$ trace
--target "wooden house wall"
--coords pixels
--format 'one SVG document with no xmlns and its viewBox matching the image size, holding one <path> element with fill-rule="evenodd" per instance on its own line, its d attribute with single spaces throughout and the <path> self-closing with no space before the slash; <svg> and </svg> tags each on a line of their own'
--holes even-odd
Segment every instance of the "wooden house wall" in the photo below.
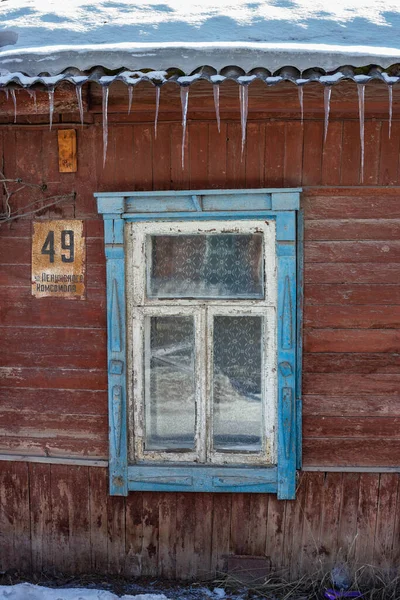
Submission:
<svg viewBox="0 0 400 600">
<path fill-rule="evenodd" d="M 399 561 L 400 490 L 398 473 L 379 473 L 379 468 L 400 468 L 400 288 L 399 277 L 400 249 L 400 120 L 394 119 L 389 140 L 386 88 L 374 85 L 367 91 L 364 182 L 360 182 L 359 126 L 355 88 L 344 84 L 333 90 L 331 119 L 325 145 L 321 86 L 305 91 L 305 123 L 299 120 L 297 94 L 293 86 L 271 91 L 257 85 L 251 90 L 247 142 L 242 161 L 237 86 L 232 83 L 221 89 L 221 134 L 217 130 L 210 86 L 202 83 L 190 95 L 185 169 L 181 167 L 180 97 L 175 85 L 162 90 L 157 140 L 154 134 L 154 91 L 149 85 L 135 91 L 134 112 L 127 116 L 125 91 L 117 87 L 110 92 L 108 155 L 103 169 L 100 97 L 94 88 L 88 96 L 84 127 L 79 127 L 77 113 L 57 112 L 51 132 L 45 112 L 34 113 L 23 104 L 16 126 L 12 122 L 12 104 L 0 103 L 0 169 L 7 178 L 48 184 L 48 195 L 76 192 L 76 198 L 44 212 L 39 218 L 83 218 L 87 242 L 87 300 L 37 299 L 31 296 L 31 218 L 20 219 L 0 227 L 0 455 L 11 460 L 0 460 L 0 570 L 15 568 L 34 570 L 54 568 L 65 572 L 102 571 L 184 578 L 207 576 L 223 569 L 228 555 L 268 556 L 273 568 L 290 570 L 291 575 L 326 567 L 343 554 L 355 562 L 389 567 Z M 108 497 L 106 467 L 49 463 L 75 460 L 107 460 L 107 413 L 105 267 L 102 224 L 92 195 L 96 191 L 278 187 L 304 187 L 301 201 L 305 217 L 305 267 L 303 389 L 303 464 L 322 471 L 302 473 L 295 502 L 280 502 L 273 495 L 131 493 L 127 499 Z M 75 127 L 78 141 L 78 171 L 74 174 L 58 173 L 57 128 Z M 37 191 L 27 188 L 11 198 L 12 211 L 37 199 Z M 361 466 L 373 472 L 332 472 Z M 29 462 L 33 456 L 48 463 Z"/>
</svg>

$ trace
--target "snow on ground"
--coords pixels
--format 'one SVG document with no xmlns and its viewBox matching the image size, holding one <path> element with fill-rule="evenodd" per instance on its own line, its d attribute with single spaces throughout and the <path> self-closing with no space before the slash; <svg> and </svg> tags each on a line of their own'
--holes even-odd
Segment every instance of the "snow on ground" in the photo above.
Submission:
<svg viewBox="0 0 400 600">
<path fill-rule="evenodd" d="M 190 593 L 186 593 L 183 589 L 178 597 L 175 592 L 171 596 L 160 593 L 144 593 L 133 595 L 128 595 L 118 596 L 111 592 L 97 589 L 75 588 L 54 588 L 44 587 L 27 583 L 22 583 L 10 586 L 0 586 L 0 600 L 168 600 L 173 597 L 176 600 L 184 600 L 195 597 Z M 220 588 L 216 588 L 212 591 L 206 588 L 197 588 L 196 593 L 196 598 L 201 599 L 214 600 L 221 600 L 226 597 L 225 591 Z M 240 600 L 240 596 L 230 596 L 228 597 L 232 599 Z"/>
<path fill-rule="evenodd" d="M 400 0 L 312 0 L 187 0 L 69 0 L 63 3 L 58 0 L 6 0 L 0 3 L 0 55 L 0 67 L 29 72 L 26 54 L 34 54 L 38 69 L 54 74 L 70 66 L 86 68 L 99 63 L 112 68 L 123 65 L 128 68 L 150 68 L 159 69 L 178 66 L 189 72 L 200 64 L 215 64 L 219 68 L 228 64 L 239 64 L 246 68 L 258 67 L 263 56 L 265 66 L 274 69 L 287 64 L 292 64 L 302 69 L 315 66 L 330 68 L 351 62 L 355 66 L 376 62 L 386 67 L 400 59 Z"/>
<path fill-rule="evenodd" d="M 79 588 L 63 589 L 56 589 L 48 588 L 27 583 L 23 583 L 12 586 L 0 586 L 0 600 L 120 600 L 152 600 L 168 600 L 164 594 L 152 594 L 126 595 L 119 597 L 109 591 Z"/>
</svg>

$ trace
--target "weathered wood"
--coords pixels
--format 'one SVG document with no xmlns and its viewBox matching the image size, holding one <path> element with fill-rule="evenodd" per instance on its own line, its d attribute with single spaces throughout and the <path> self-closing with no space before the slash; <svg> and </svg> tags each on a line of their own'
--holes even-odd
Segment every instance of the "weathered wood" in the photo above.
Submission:
<svg viewBox="0 0 400 600">
<path fill-rule="evenodd" d="M 354 285 L 348 284 L 344 285 L 336 284 L 324 284 L 320 285 L 306 284 L 305 289 L 306 296 L 305 301 L 306 304 L 327 304 L 346 305 L 350 304 L 365 305 L 393 305 L 400 304 L 400 286 L 392 284 L 387 285 L 383 284 L 358 284 Z"/>
<path fill-rule="evenodd" d="M 359 502 L 357 512 L 357 537 L 355 545 L 355 563 L 360 565 L 373 564 L 373 555 L 377 514 L 377 503 L 379 487 L 379 474 L 360 474 L 359 493 Z"/>
<path fill-rule="evenodd" d="M 378 395 L 383 394 L 395 395 L 399 393 L 400 389 L 400 375 L 396 374 L 351 374 L 345 373 L 341 375 L 337 373 L 306 373 L 303 378 L 304 394 L 312 392 L 318 394 L 337 394 L 352 395 L 366 393 Z"/>
<path fill-rule="evenodd" d="M 342 154 L 340 180 L 340 185 L 358 185 L 364 183 L 361 179 L 360 164 L 361 152 L 359 138 L 359 124 L 357 120 L 343 121 L 342 146 L 341 144 Z"/>
<path fill-rule="evenodd" d="M 340 179 L 341 157 L 341 152 L 343 132 L 343 124 L 340 120 L 339 122 L 332 122 L 329 124 L 326 142 L 323 147 L 322 168 L 322 185 L 329 185 L 337 183 Z"/>
<path fill-rule="evenodd" d="M 360 330 L 354 329 L 350 337 L 347 330 L 333 329 L 312 329 L 305 331 L 304 342 L 305 352 L 386 352 L 390 353 L 397 352 L 399 348 L 400 338 L 400 331 L 396 329 L 382 329 L 384 330 L 372 329 L 368 330 L 364 329 Z"/>
<path fill-rule="evenodd" d="M 142 532 L 143 530 L 141 557 L 142 574 L 146 576 L 155 576 L 158 572 L 159 542 L 159 508 L 160 494 L 156 493 L 144 492 L 142 496 L 143 500 L 142 519 Z"/>
<path fill-rule="evenodd" d="M 341 473 L 325 473 L 321 493 L 321 510 L 320 533 L 320 556 L 326 570 L 330 569 L 335 563 L 337 559 L 338 549 L 337 541 L 340 518 L 340 512 L 342 496 L 343 476 Z"/>
<path fill-rule="evenodd" d="M 303 410 L 306 415 L 314 415 L 353 416 L 400 416 L 400 395 L 392 395 L 386 394 L 382 396 L 367 394 L 360 394 L 358 391 L 356 395 L 347 395 L 343 394 L 338 396 L 313 394 L 303 396 Z"/>
<path fill-rule="evenodd" d="M 400 323 L 400 305 L 354 305 L 348 304 L 339 306 L 337 305 L 326 304 L 325 306 L 317 305 L 306 305 L 304 311 L 304 323 L 305 327 L 321 329 L 325 328 L 338 329 L 389 329 L 398 328 Z M 324 298 L 324 303 L 328 300 Z"/>
<path fill-rule="evenodd" d="M 400 220 L 388 218 L 377 221 L 370 219 L 331 219 L 311 220 L 305 223 L 305 240 L 310 241 L 345 240 L 358 240 L 362 241 L 369 240 L 398 240 L 400 225 Z"/>
<path fill-rule="evenodd" d="M 194 537 L 196 513 L 195 512 L 195 495 L 190 493 L 177 493 L 176 504 L 177 510 L 176 533 L 176 575 L 178 579 L 185 578 L 189 580 L 195 578 L 195 561 L 194 557 L 195 543 Z"/>
<path fill-rule="evenodd" d="M 351 241 L 305 242 L 305 262 L 322 262 L 326 263 L 333 262 L 347 262 L 351 263 L 362 262 L 372 262 L 384 263 L 391 262 L 393 263 L 400 262 L 400 240 L 390 241 L 361 241 L 355 242 Z"/>
<path fill-rule="evenodd" d="M 332 373 L 336 372 L 361 373 L 377 373 L 381 374 L 388 373 L 392 373 L 396 374 L 400 373 L 400 357 L 399 353 L 385 354 L 387 353 L 345 353 L 341 354 L 337 353 L 323 353 L 319 354 L 305 353 L 303 361 L 303 371 L 313 373 Z"/>
<path fill-rule="evenodd" d="M 389 215 L 391 219 L 396 219 L 400 218 L 400 213 L 399 192 L 398 188 L 390 189 L 382 189 L 374 188 L 369 190 L 361 187 L 359 188 L 345 189 L 341 190 L 333 188 L 327 189 L 316 188 L 313 194 L 311 190 L 307 190 L 302 199 L 302 203 L 305 213 L 305 222 L 310 219 L 343 219 L 344 215 L 348 219 L 387 219 Z"/>
<path fill-rule="evenodd" d="M 213 514 L 212 537 L 211 571 L 215 573 L 222 573 L 226 568 L 226 557 L 230 550 L 230 535 L 231 513 L 231 505 L 232 495 L 222 493 L 213 495 Z"/>
<path fill-rule="evenodd" d="M 41 389 L 39 397 L 38 388 L 24 387 L 22 391 L 14 386 L 8 387 L 0 387 L 0 412 L 10 412 L 15 411 L 16 415 L 21 411 L 35 416 L 35 413 L 42 415 L 49 413 L 60 416 L 65 415 L 107 415 L 107 395 L 105 391 L 76 390 L 60 389 L 55 392 L 51 389 Z"/>
<path fill-rule="evenodd" d="M 30 505 L 32 564 L 32 569 L 36 572 L 40 572 L 47 568 L 50 559 L 49 550 L 52 539 L 51 484 L 51 465 L 39 464 L 29 464 L 30 487 L 29 491 Z"/>
<path fill-rule="evenodd" d="M 158 558 L 159 562 L 159 574 L 168 579 L 176 579 L 176 564 L 177 558 L 176 554 L 177 532 L 177 504 L 176 493 L 165 493 L 160 494 L 159 511 L 159 554 Z M 207 519 L 207 513 L 203 513 L 201 516 Z M 197 496 L 201 499 L 202 495 Z M 202 562 L 199 567 L 203 566 Z M 209 514 L 211 517 L 211 510 Z"/>
<path fill-rule="evenodd" d="M 2 339 L 1 354 L 1 361 L 4 367 L 22 366 L 51 368 L 58 367 L 79 369 L 98 368 L 106 368 L 106 329 L 71 328 L 65 327 L 56 328 L 46 327 L 0 327 L 0 334 Z M 53 351 L 57 347 L 57 352 Z"/>
<path fill-rule="evenodd" d="M 359 499 L 359 490 L 360 474 L 344 473 L 342 477 L 343 484 L 342 487 L 342 494 L 337 543 L 338 551 L 338 560 L 349 561 L 350 570 L 354 564 L 354 559 L 356 547 L 357 527 L 357 510 Z"/>
<path fill-rule="evenodd" d="M 265 124 L 265 164 L 264 185 L 274 187 L 282 187 L 283 183 L 284 155 L 285 151 L 284 142 L 284 123 L 272 121 Z M 229 185 L 229 178 L 227 181 L 227 185 Z"/>
<path fill-rule="evenodd" d="M 323 438 L 311 438 L 303 437 L 303 453 L 305 466 L 335 466 L 339 465 L 352 467 L 356 466 L 381 467 L 382 465 L 389 466 L 398 466 L 398 454 L 400 451 L 400 441 L 393 439 L 388 440 L 384 438 L 371 438 L 366 442 L 365 438 L 333 438 L 329 437 Z M 366 452 L 366 443 L 368 447 L 368 452 Z"/>
<path fill-rule="evenodd" d="M 322 156 L 323 134 L 323 123 L 316 121 L 304 122 L 303 163 L 302 185 L 320 185 L 322 180 Z"/>
<path fill-rule="evenodd" d="M 386 570 L 391 568 L 393 554 L 393 544 L 399 542 L 393 538 L 398 517 L 395 512 L 399 509 L 396 505 L 397 499 L 398 482 L 399 478 L 394 474 L 380 474 L 379 496 L 376 520 L 376 529 L 374 539 L 374 552 L 373 563 Z"/>
<path fill-rule="evenodd" d="M 107 532 L 108 536 L 107 545 L 107 559 L 108 557 L 107 571 L 111 573 L 122 574 L 125 568 L 126 536 L 126 525 L 125 498 L 117 496 L 108 496 L 107 505 Z"/>
<path fill-rule="evenodd" d="M 100 369 L 81 370 L 77 369 L 53 369 L 22 367 L 0 367 L 0 378 L 7 387 L 48 389 L 97 390 L 107 390 L 107 385 L 106 371 Z"/>
<path fill-rule="evenodd" d="M 29 465 L 25 463 L 10 463 L 0 462 L 0 568 L 5 571 L 6 565 L 17 565 L 20 570 L 27 571 L 31 569 L 31 550 L 30 541 L 31 531 L 29 497 Z"/>
<path fill-rule="evenodd" d="M 368 438 L 382 438 L 386 440 L 395 439 L 400 439 L 400 432 L 399 428 L 400 422 L 400 417 L 378 417 L 322 416 L 309 416 L 305 415 L 303 421 L 303 435 L 309 439 L 314 438 Z"/>
<path fill-rule="evenodd" d="M 97 573 L 103 573 L 107 571 L 107 566 L 108 560 L 107 556 L 108 550 L 107 539 L 108 525 L 107 521 L 108 489 L 107 469 L 89 469 L 89 514 L 90 544 L 90 561 L 91 559 L 90 571 Z"/>
<path fill-rule="evenodd" d="M 0 287 L 0 322 L 8 327 L 13 327 L 12 331 L 17 330 L 21 336 L 22 327 L 34 327 L 39 341 L 44 338 L 45 332 L 50 331 L 50 327 L 65 328 L 65 315 L 68 314 L 69 324 L 73 327 L 88 328 L 88 336 L 90 331 L 95 332 L 94 338 L 101 336 L 100 329 L 105 331 L 106 323 L 106 300 L 104 290 L 88 290 L 86 302 L 74 302 L 60 298 L 42 298 L 38 300 L 32 296 L 30 288 L 22 287 Z M 97 348 L 97 355 L 101 355 L 103 344 Z M 20 353 L 29 352 L 27 349 L 19 348 Z M 78 336 L 82 339 L 83 334 L 78 332 Z M 65 338 L 62 332 L 60 338 Z"/>
<path fill-rule="evenodd" d="M 361 284 L 369 283 L 376 284 L 382 283 L 390 284 L 394 284 L 398 283 L 399 267 L 398 263 L 306 263 L 304 275 L 305 279 L 305 283 L 315 283 L 322 284 L 335 283 L 342 284 L 346 283 Z"/>
<path fill-rule="evenodd" d="M 85 467 L 53 465 L 33 465 L 0 462 L 1 546 L 1 569 L 15 568 L 25 560 L 25 568 L 30 569 L 31 554 L 34 569 L 55 569 L 72 575 L 87 571 L 146 575 L 152 563 L 157 573 L 169 578 L 175 578 L 177 568 L 183 578 L 207 578 L 217 573 L 207 568 L 211 554 L 219 551 L 223 569 L 226 556 L 234 554 L 236 541 L 232 539 L 235 523 L 228 517 L 228 523 L 217 521 L 215 515 L 230 517 L 227 511 L 232 495 L 186 494 L 176 501 L 176 494 L 150 494 L 133 493 L 126 499 L 108 497 L 107 469 L 89 469 Z M 347 473 L 332 473 L 314 472 L 301 475 L 296 501 L 279 502 L 274 495 L 251 495 L 239 497 L 237 506 L 250 499 L 250 510 L 239 515 L 250 535 L 241 539 L 251 556 L 269 556 L 272 568 L 294 579 L 300 574 L 326 573 L 339 560 L 349 560 L 350 570 L 371 563 L 388 570 L 394 564 L 399 550 L 399 541 L 396 535 L 398 519 L 397 501 L 399 474 Z M 142 564 L 144 548 L 151 551 L 152 557 Z M 222 513 L 210 510 L 216 499 Z M 257 544 L 253 547 L 252 531 L 256 533 Z M 175 543 L 182 548 L 175 554 Z"/>
<path fill-rule="evenodd" d="M 68 437 L 64 437 L 59 431 L 55 437 L 48 437 L 45 431 L 41 438 L 27 433 L 24 435 L 17 434 L 13 436 L 9 435 L 1 437 L 0 446 L 0 453 L 25 455 L 32 456 L 63 457 L 67 456 L 73 458 L 91 457 L 97 459 L 104 459 L 108 458 L 108 447 L 107 440 L 99 437 L 88 439 L 84 437 L 79 438 L 75 435 Z"/>
</svg>

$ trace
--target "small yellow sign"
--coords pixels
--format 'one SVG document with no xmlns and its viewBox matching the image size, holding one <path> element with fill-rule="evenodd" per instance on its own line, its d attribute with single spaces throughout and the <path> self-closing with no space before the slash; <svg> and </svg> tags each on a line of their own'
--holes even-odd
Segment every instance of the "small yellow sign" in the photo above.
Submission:
<svg viewBox="0 0 400 600">
<path fill-rule="evenodd" d="M 83 235 L 83 220 L 52 220 L 50 221 L 33 221 L 32 253 L 32 294 L 36 297 L 53 297 L 71 299 L 85 299 L 85 280 L 86 252 L 85 239 Z"/>
</svg>

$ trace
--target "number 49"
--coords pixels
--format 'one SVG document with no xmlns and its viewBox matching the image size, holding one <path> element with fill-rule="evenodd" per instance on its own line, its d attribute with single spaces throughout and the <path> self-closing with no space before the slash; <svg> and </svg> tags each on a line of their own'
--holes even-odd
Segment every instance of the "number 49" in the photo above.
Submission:
<svg viewBox="0 0 400 600">
<path fill-rule="evenodd" d="M 65 263 L 70 263 L 74 262 L 74 231 L 70 230 L 61 230 L 61 249 L 69 252 L 68 256 L 65 254 L 61 254 L 61 261 Z M 56 253 L 55 248 L 55 236 L 54 231 L 50 230 L 48 234 L 44 243 L 41 250 L 41 254 L 49 256 L 49 262 L 54 264 L 54 258 Z"/>
</svg>

